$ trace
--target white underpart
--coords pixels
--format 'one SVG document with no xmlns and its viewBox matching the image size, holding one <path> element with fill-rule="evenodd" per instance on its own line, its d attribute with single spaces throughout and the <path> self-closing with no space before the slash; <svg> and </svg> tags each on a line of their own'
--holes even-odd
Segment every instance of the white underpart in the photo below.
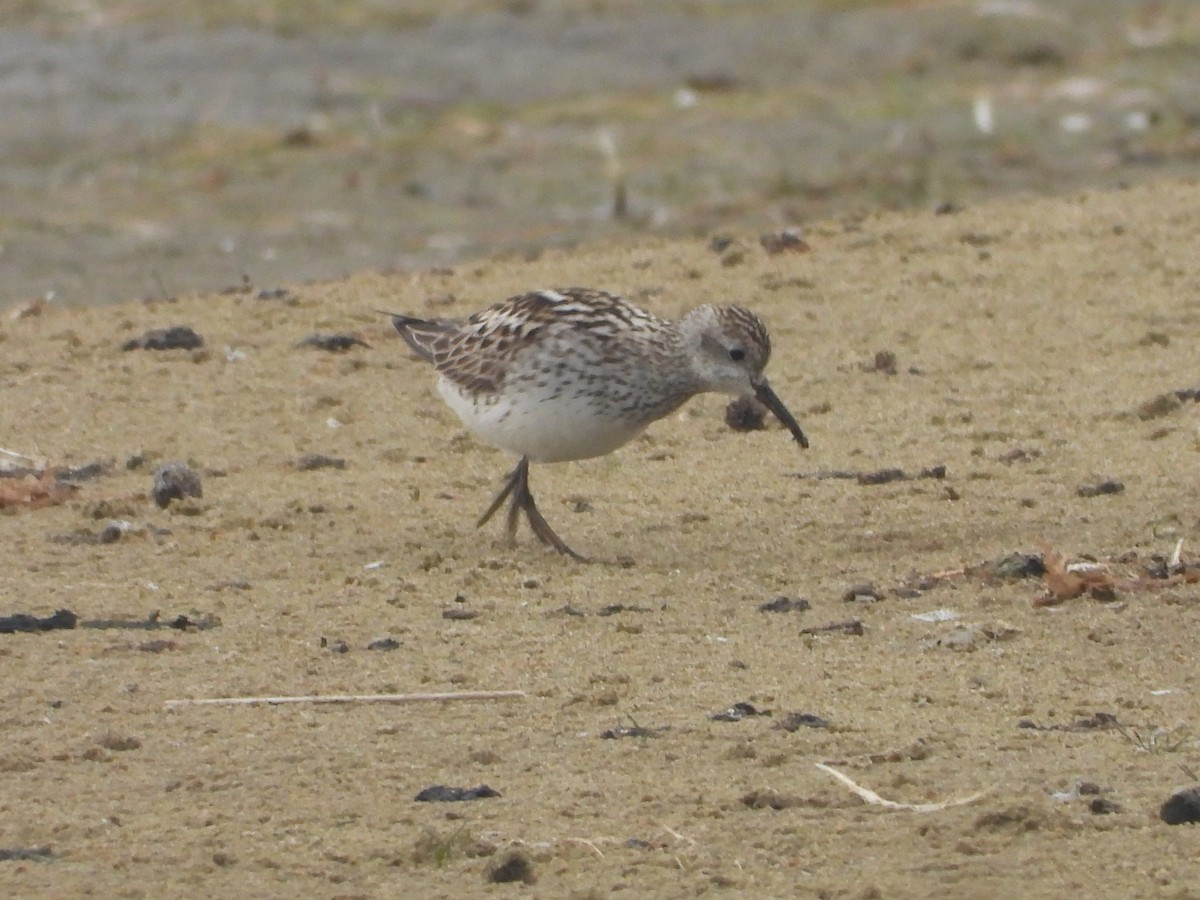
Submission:
<svg viewBox="0 0 1200 900">
<path fill-rule="evenodd" d="M 516 396 L 506 396 L 491 404 L 478 404 L 451 380 L 441 376 L 438 383 L 439 392 L 464 425 L 484 442 L 518 456 L 526 456 L 533 462 L 561 462 L 605 455 L 627 443 L 643 431 L 647 424 L 628 424 L 618 417 L 598 415 L 597 410 L 579 395 L 550 398 L 550 389 L 528 388 Z"/>
</svg>

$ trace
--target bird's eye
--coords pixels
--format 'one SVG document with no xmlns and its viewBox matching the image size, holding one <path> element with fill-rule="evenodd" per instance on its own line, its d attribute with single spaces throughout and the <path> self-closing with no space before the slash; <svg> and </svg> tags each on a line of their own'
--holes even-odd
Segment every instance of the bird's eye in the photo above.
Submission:
<svg viewBox="0 0 1200 900">
<path fill-rule="evenodd" d="M 745 350 L 741 348 L 734 348 L 729 350 L 729 355 L 730 359 L 736 362 L 744 361 L 745 355 Z"/>
</svg>

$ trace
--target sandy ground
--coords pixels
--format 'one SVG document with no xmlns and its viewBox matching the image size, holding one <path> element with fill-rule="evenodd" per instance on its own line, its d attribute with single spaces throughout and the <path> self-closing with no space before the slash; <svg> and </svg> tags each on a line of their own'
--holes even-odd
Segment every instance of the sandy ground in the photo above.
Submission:
<svg viewBox="0 0 1200 900">
<path fill-rule="evenodd" d="M 1200 586 L 1144 574 L 1182 538 L 1185 563 L 1198 544 L 1197 409 L 1192 401 L 1142 408 L 1161 394 L 1200 386 L 1200 260 L 1195 251 L 1200 185 L 1174 182 L 1120 192 L 997 202 L 948 215 L 890 214 L 811 227 L 808 252 L 768 256 L 750 234 L 719 255 L 702 241 L 631 244 L 294 288 L 287 298 L 227 295 L 88 309 L 56 309 L 0 323 L 0 445 L 63 467 L 112 461 L 63 503 L 0 514 L 3 613 L 71 611 L 92 628 L 0 636 L 4 680 L 0 846 L 36 857 L 0 862 L 4 896 L 229 897 L 543 896 L 1102 897 L 1200 897 L 1195 828 L 1161 823 L 1159 805 L 1200 767 L 1194 731 Z M 579 564 L 547 552 L 524 531 L 516 548 L 503 547 L 499 527 L 472 528 L 512 461 L 470 439 L 436 395 L 432 377 L 372 309 L 462 314 L 524 289 L 570 284 L 609 287 L 669 316 L 699 302 L 735 300 L 757 309 L 774 329 L 773 383 L 809 431 L 812 448 L 801 452 L 779 427 L 742 435 L 723 424 L 724 398 L 702 397 L 609 459 L 535 469 L 533 483 L 548 518 L 578 550 L 618 563 Z M 1037 554 L 1042 540 L 1074 560 L 1089 556 L 1110 564 L 1117 596 L 1037 607 L 1045 582 L 955 572 L 1017 552 Z M 170 708 L 168 699 L 229 696 L 523 690 L 528 698 L 443 704 Z M 187 459 L 203 476 L 203 497 L 154 506 L 150 472 L 169 459 Z M 206 339 L 201 350 L 121 351 L 122 342 L 169 325 L 190 325 Z M 890 800 L 924 805 L 985 794 L 968 804 L 923 813 L 869 805 L 815 764 L 826 763 Z M 938 466 L 947 476 L 876 484 L 795 474 Z M 434 784 L 493 787 L 501 796 L 462 803 L 415 803 L 415 794 Z M 336 354 L 296 344 L 312 332 L 352 332 L 371 345 Z M 487 873 L 514 852 L 529 866 L 532 886 L 489 883 Z M 214 627 L 184 631 L 132 627 L 156 612 Z M 345 469 L 298 470 L 293 461 L 310 452 L 345 459 Z M 709 718 L 740 701 L 772 714 L 728 722 Z M 777 596 L 811 601 L 808 611 L 760 612 Z M 821 717 L 827 727 L 779 728 L 791 712 Z M 1083 498 L 1079 486 L 1118 480 L 1123 492 Z M 857 618 L 863 633 L 802 631 Z M 132 525 L 110 544 L 96 538 L 114 518 Z M 897 374 L 873 370 L 878 351 L 895 353 Z M 638 726 L 649 733 L 604 740 L 604 731 Z M 942 623 L 913 617 L 942 608 L 959 617 Z"/>
</svg>

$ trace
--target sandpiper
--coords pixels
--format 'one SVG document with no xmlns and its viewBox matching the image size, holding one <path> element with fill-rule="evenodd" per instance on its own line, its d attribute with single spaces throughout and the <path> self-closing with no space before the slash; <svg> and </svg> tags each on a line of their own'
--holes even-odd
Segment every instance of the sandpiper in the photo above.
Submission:
<svg viewBox="0 0 1200 900">
<path fill-rule="evenodd" d="M 584 560 L 557 535 L 539 511 L 529 487 L 529 462 L 561 462 L 605 455 L 630 441 L 653 422 L 675 411 L 694 395 L 705 392 L 752 393 L 785 425 L 802 448 L 809 446 L 802 429 L 762 375 L 772 350 L 767 330 L 758 317 L 741 306 L 698 306 L 676 321 L 663 320 L 612 294 L 582 287 L 531 292 L 510 298 L 464 319 L 423 319 L 385 312 L 409 346 L 439 372 L 438 391 L 465 426 L 483 441 L 519 457 L 518 465 L 476 525 L 483 526 L 508 498 L 507 531 L 510 545 L 514 542 L 520 513 L 524 513 L 537 539 L 570 557 Z"/>
</svg>

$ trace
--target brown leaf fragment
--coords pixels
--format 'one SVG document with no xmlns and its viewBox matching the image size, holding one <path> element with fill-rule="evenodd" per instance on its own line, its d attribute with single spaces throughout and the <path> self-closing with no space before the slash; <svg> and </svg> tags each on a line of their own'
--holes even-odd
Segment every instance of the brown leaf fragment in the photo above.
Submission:
<svg viewBox="0 0 1200 900">
<path fill-rule="evenodd" d="M 1077 597 L 1086 592 L 1107 600 L 1115 599 L 1115 581 L 1107 569 L 1097 565 L 1068 567 L 1064 556 L 1045 543 L 1041 544 L 1048 595 L 1034 601 L 1034 606 L 1046 606 Z"/>
<path fill-rule="evenodd" d="M 11 507 L 33 509 L 65 502 L 78 489 L 75 485 L 58 481 L 52 472 L 48 469 L 36 477 L 28 476 L 18 479 L 0 479 L 0 510 Z"/>
</svg>

